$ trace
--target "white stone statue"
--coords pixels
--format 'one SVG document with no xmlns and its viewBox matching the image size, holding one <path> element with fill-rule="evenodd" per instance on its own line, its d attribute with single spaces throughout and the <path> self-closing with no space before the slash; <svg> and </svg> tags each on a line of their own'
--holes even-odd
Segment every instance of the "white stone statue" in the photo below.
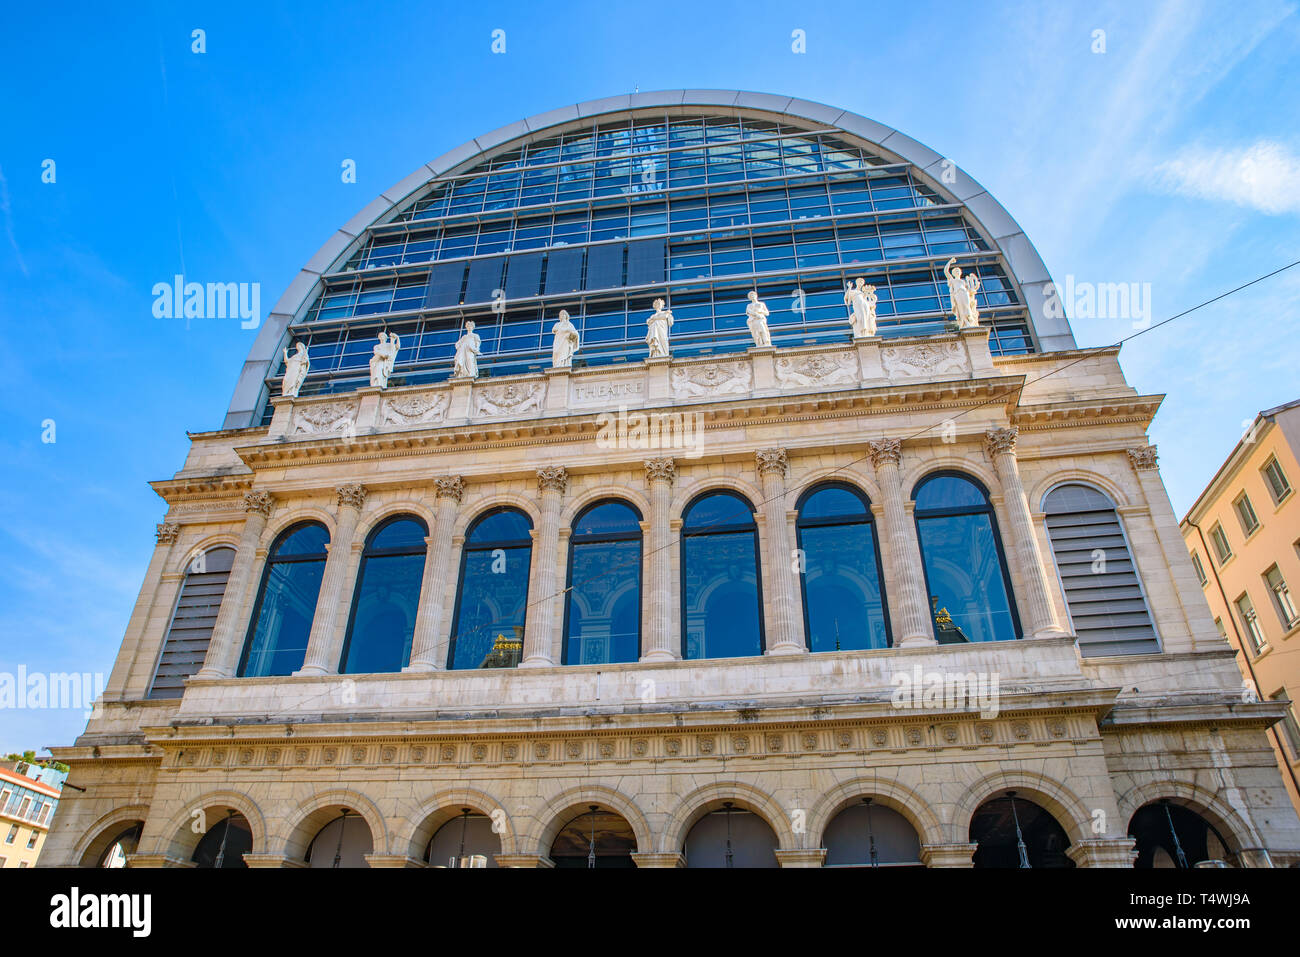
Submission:
<svg viewBox="0 0 1300 957">
<path fill-rule="evenodd" d="M 944 273 L 947 278 L 950 301 L 950 307 L 958 328 L 972 328 L 979 325 L 978 305 L 976 295 L 980 287 L 980 278 L 972 273 L 963 279 L 960 267 L 955 266 L 955 256 L 945 264 Z"/>
<path fill-rule="evenodd" d="M 370 361 L 370 386 L 383 389 L 387 387 L 400 346 L 400 339 L 395 333 L 391 335 L 385 331 L 381 331 L 378 337 L 379 341 L 374 348 L 372 357 Z"/>
<path fill-rule="evenodd" d="M 307 347 L 300 341 L 295 344 L 295 353 L 291 356 L 287 349 L 283 349 L 285 364 L 285 369 L 282 381 L 282 395 L 288 397 L 297 397 L 300 389 L 309 371 L 310 364 Z"/>
<path fill-rule="evenodd" d="M 846 287 L 844 301 L 850 311 L 849 318 L 854 338 L 874 337 L 877 332 L 877 321 L 876 310 L 878 298 L 874 286 L 865 283 L 864 278 L 857 278 L 855 284 L 851 284 Z"/>
<path fill-rule="evenodd" d="M 648 331 L 646 337 L 646 341 L 649 347 L 649 358 L 667 358 L 669 354 L 669 331 L 674 321 L 671 311 L 665 309 L 665 300 L 656 298 L 653 303 L 655 311 L 647 321 Z"/>
<path fill-rule="evenodd" d="M 557 321 L 552 328 L 553 337 L 552 358 L 553 368 L 571 368 L 573 357 L 580 347 L 580 336 L 575 326 L 571 323 L 569 315 L 566 310 L 560 310 Z"/>
<path fill-rule="evenodd" d="M 478 378 L 478 358 L 481 353 L 481 337 L 474 333 L 475 323 L 468 320 L 465 325 L 465 332 L 456 343 L 452 377 Z"/>
<path fill-rule="evenodd" d="M 753 338 L 755 347 L 771 347 L 772 343 L 767 322 L 770 312 L 767 306 L 759 299 L 756 290 L 751 290 L 748 294 L 749 304 L 746 308 L 747 324 Z"/>
</svg>

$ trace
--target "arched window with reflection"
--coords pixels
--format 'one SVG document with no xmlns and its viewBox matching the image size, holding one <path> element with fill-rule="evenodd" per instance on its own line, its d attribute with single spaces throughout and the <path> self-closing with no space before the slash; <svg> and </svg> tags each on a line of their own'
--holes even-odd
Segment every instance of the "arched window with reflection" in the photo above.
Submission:
<svg viewBox="0 0 1300 957">
<path fill-rule="evenodd" d="M 397 672 L 408 664 L 420 596 L 426 552 L 427 526 L 418 518 L 406 515 L 390 518 L 375 528 L 368 536 L 363 551 L 339 671 L 344 674 Z"/>
<path fill-rule="evenodd" d="M 631 505 L 617 501 L 605 501 L 585 509 L 574 523 L 571 537 L 563 664 L 637 662 L 640 652 L 642 534 L 640 527 L 641 516 Z"/>
<path fill-rule="evenodd" d="M 761 655 L 764 645 L 756 524 L 751 503 L 733 492 L 708 492 L 694 500 L 685 511 L 682 530 L 682 554 L 683 657 L 687 659 L 739 657 Z"/>
<path fill-rule="evenodd" d="M 531 555 L 531 523 L 526 514 L 515 508 L 497 507 L 479 516 L 469 527 L 463 548 L 455 614 L 453 620 L 448 667 L 455 670 L 516 666 L 522 657 Z"/>
<path fill-rule="evenodd" d="M 915 517 L 936 639 L 941 643 L 1016 639 L 1021 631 L 995 517 L 986 489 L 973 479 L 955 472 L 938 472 L 923 479 L 914 489 Z"/>
<path fill-rule="evenodd" d="M 304 660 L 324 570 L 329 533 L 322 524 L 311 522 L 293 526 L 280 534 L 269 551 L 238 673 L 240 677 L 286 676 L 301 668 Z"/>
<path fill-rule="evenodd" d="M 808 648 L 813 652 L 883 648 L 891 644 L 888 616 L 885 605 L 877 537 L 869 502 L 859 491 L 844 483 L 823 483 L 812 488 L 799 499 L 797 525 L 798 545 L 803 557 L 802 591 Z"/>
</svg>

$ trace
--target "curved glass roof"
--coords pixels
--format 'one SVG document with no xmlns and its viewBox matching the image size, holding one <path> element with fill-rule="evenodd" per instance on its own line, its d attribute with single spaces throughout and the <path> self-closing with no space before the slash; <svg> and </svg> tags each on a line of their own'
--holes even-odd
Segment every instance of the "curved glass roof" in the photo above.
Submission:
<svg viewBox="0 0 1300 957">
<path fill-rule="evenodd" d="M 996 355 L 1042 350 L 1041 319 L 997 231 L 979 220 L 957 193 L 979 188 L 964 176 L 956 189 L 906 156 L 925 147 L 890 150 L 846 128 L 793 111 L 743 110 L 727 107 L 664 105 L 600 112 L 504 137 L 498 145 L 470 151 L 444 171 L 421 170 L 413 189 L 333 246 L 343 246 L 319 274 L 306 271 L 312 287 L 286 310 L 277 307 L 254 352 L 265 352 L 255 405 L 236 394 L 226 426 L 267 420 L 266 394 L 278 394 L 279 348 L 296 339 L 307 343 L 312 367 L 301 396 L 348 391 L 367 385 L 371 350 L 381 328 L 397 334 L 402 342 L 389 387 L 440 381 L 449 376 L 454 344 L 469 319 L 482 339 L 481 376 L 539 371 L 549 366 L 550 327 L 564 308 L 583 338 L 575 367 L 635 361 L 646 357 L 645 322 L 655 297 L 665 297 L 676 319 L 671 336 L 674 357 L 742 351 L 752 345 L 745 323 L 746 294 L 754 288 L 768 305 L 773 343 L 780 346 L 850 341 L 842 289 L 859 275 L 878 288 L 879 333 L 885 337 L 943 332 L 948 309 L 942 266 L 950 256 L 981 277 L 980 308 Z M 1072 347 L 1067 326 L 1046 348 Z M 993 203 L 982 191 L 969 201 Z"/>
</svg>

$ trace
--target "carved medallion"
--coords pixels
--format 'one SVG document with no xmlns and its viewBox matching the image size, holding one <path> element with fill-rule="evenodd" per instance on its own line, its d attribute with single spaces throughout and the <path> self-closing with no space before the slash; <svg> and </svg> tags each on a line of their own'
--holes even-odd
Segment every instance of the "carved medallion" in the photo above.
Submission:
<svg viewBox="0 0 1300 957">
<path fill-rule="evenodd" d="M 775 364 L 776 377 L 782 386 L 814 387 L 857 383 L 857 362 L 853 353 L 843 353 L 820 354 L 779 358 Z"/>
<path fill-rule="evenodd" d="M 678 397 L 712 396 L 750 392 L 751 387 L 752 371 L 749 361 L 734 362 L 714 362 L 672 369 L 671 382 L 673 393 Z"/>
<path fill-rule="evenodd" d="M 509 383 L 502 385 L 476 387 L 474 391 L 475 406 L 475 415 L 519 415 L 531 412 L 541 411 L 544 388 L 541 383 Z"/>
<path fill-rule="evenodd" d="M 359 402 L 331 402 L 327 403 L 294 407 L 291 435 L 304 434 L 312 435 L 338 433 L 355 434 L 355 419 L 359 410 Z"/>
<path fill-rule="evenodd" d="M 448 401 L 445 391 L 384 399 L 381 408 L 381 422 L 386 425 L 394 425 L 403 426 L 438 423 L 443 421 Z"/>
<path fill-rule="evenodd" d="M 931 343 L 927 342 L 914 345 L 885 347 L 881 350 L 882 366 L 889 376 L 927 376 L 948 372 L 964 372 L 967 368 L 965 353 L 959 342 L 947 342 Z"/>
</svg>

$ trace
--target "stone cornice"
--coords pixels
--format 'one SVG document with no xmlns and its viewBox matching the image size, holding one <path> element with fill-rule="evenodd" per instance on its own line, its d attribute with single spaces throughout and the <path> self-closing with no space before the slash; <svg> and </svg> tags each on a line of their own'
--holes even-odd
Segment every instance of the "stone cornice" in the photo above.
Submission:
<svg viewBox="0 0 1300 957">
<path fill-rule="evenodd" d="M 1048 430 L 1069 427 L 1139 423 L 1145 432 L 1166 396 L 1162 395 L 1137 395 L 1020 405 L 1010 412 L 1010 422 L 1023 432 Z"/>
<path fill-rule="evenodd" d="M 235 474 L 178 476 L 172 479 L 153 481 L 149 483 L 156 493 L 170 504 L 181 502 L 211 502 L 215 504 L 225 504 L 225 500 L 238 497 L 241 493 L 251 490 L 253 483 L 253 474 Z"/>
</svg>

